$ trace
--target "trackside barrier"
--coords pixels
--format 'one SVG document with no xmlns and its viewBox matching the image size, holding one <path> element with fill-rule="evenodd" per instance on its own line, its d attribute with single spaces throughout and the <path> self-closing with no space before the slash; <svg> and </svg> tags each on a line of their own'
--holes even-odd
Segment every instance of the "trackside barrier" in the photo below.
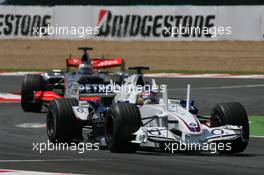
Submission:
<svg viewBox="0 0 264 175">
<path fill-rule="evenodd" d="M 68 39 L 85 39 L 108 40 L 167 40 L 169 41 L 178 40 L 251 40 L 256 41 L 264 39 L 264 5 L 258 6 L 54 6 L 50 7 L 34 6 L 0 6 L 0 39 L 21 38 L 29 38 Z"/>
</svg>

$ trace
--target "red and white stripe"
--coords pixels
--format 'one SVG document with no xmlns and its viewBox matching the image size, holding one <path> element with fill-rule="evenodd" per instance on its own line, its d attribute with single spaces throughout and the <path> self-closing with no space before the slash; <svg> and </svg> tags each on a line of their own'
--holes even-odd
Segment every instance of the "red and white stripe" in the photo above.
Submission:
<svg viewBox="0 0 264 175">
<path fill-rule="evenodd" d="M 17 103 L 15 102 L 20 102 L 21 100 L 21 96 L 19 94 L 9 93 L 0 93 L 0 103 L 8 103 L 13 102 Z"/>
<path fill-rule="evenodd" d="M 12 170 L 0 169 L 0 174 L 7 175 L 70 175 L 70 173 L 52 173 L 46 172 L 30 171 L 26 171 L 16 170 Z"/>
</svg>

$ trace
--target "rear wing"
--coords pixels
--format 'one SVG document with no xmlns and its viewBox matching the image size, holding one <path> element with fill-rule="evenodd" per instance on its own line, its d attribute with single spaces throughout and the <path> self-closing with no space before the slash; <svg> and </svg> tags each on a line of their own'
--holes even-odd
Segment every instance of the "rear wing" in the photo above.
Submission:
<svg viewBox="0 0 264 175">
<path fill-rule="evenodd" d="M 90 59 L 92 67 L 95 69 L 103 69 L 116 67 L 120 67 L 121 71 L 125 71 L 125 62 L 122 58 L 104 59 L 92 58 L 94 59 Z M 70 67 L 78 67 L 82 62 L 81 58 L 69 57 L 71 58 L 66 59 L 66 61 L 67 71 L 68 71 Z"/>
</svg>

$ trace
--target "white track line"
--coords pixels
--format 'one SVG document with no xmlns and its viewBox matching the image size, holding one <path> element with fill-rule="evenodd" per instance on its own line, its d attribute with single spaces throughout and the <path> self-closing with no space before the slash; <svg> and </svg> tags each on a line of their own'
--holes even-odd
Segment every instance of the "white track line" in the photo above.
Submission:
<svg viewBox="0 0 264 175">
<path fill-rule="evenodd" d="M 21 99 L 21 95 L 10 93 L 4 93 L 0 92 L 0 98 L 13 99 Z"/>
<path fill-rule="evenodd" d="M 0 72 L 0 76 L 23 76 L 27 74 L 39 74 L 43 72 Z"/>
<path fill-rule="evenodd" d="M 240 88 L 251 88 L 260 87 L 264 87 L 264 84 L 260 84 L 258 85 L 244 85 L 230 86 L 226 86 L 214 87 L 210 87 L 198 88 L 201 89 L 206 89 L 204 90 L 211 89 L 225 89 Z"/>
<path fill-rule="evenodd" d="M 192 88 L 192 90 L 207 90 L 222 89 L 229 89 L 244 88 L 251 88 L 264 87 L 264 84 L 259 84 L 255 85 L 241 85 L 231 86 L 227 86 L 211 87 L 206 87 L 196 88 Z M 184 90 L 186 90 L 186 88 L 172 88 L 174 89 L 169 89 L 169 91 Z"/>
<path fill-rule="evenodd" d="M 254 135 L 249 137 L 253 138 L 264 138 L 264 136 L 256 136 L 255 137 Z"/>
<path fill-rule="evenodd" d="M 73 162 L 86 161 L 107 161 L 111 160 L 110 161 L 114 159 L 106 159 L 92 158 L 88 158 L 86 159 L 32 159 L 24 160 L 20 159 L 14 160 L 0 160 L 0 163 L 5 163 L 20 162 L 70 162 L 75 161 Z"/>
<path fill-rule="evenodd" d="M 250 79 L 264 79 L 264 75 L 243 75 L 225 74 L 190 74 L 172 73 L 155 73 L 153 74 L 145 74 L 146 77 L 151 77 L 168 78 L 233 78 Z"/>
<path fill-rule="evenodd" d="M 46 123 L 43 123 L 36 122 L 32 123 L 22 123 L 16 124 L 13 126 L 20 128 L 46 128 Z"/>
<path fill-rule="evenodd" d="M 73 175 L 75 174 L 69 173 L 52 173 L 48 172 L 34 171 L 17 170 L 4 169 L 0 169 L 0 174 L 2 173 L 6 175 L 6 174 L 9 175 L 71 175 L 69 174 Z M 75 175 L 77 175 L 76 173 Z"/>
</svg>

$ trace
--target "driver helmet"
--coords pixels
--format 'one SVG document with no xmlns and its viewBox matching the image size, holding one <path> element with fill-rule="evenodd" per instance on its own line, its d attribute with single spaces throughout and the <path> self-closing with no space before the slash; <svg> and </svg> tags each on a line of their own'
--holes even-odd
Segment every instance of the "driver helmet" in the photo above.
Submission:
<svg viewBox="0 0 264 175">
<path fill-rule="evenodd" d="M 89 65 L 84 64 L 80 64 L 79 66 L 78 73 L 81 74 L 92 74 L 93 72 L 93 70 L 91 66 Z"/>
<path fill-rule="evenodd" d="M 137 104 L 141 105 L 146 104 L 157 104 L 159 100 L 158 98 L 158 94 L 155 92 L 142 92 L 138 94 L 137 99 Z"/>
</svg>

